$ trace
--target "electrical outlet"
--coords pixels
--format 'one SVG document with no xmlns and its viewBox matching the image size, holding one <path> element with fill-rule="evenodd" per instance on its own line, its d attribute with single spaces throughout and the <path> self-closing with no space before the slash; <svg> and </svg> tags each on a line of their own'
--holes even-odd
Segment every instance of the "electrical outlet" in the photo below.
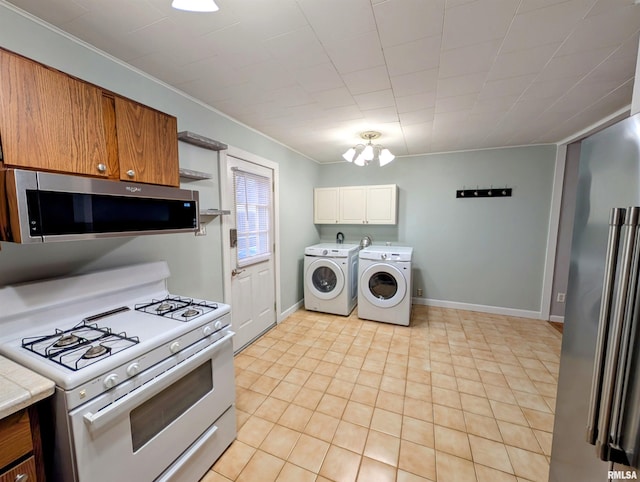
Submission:
<svg viewBox="0 0 640 482">
<path fill-rule="evenodd" d="M 558 293 L 557 296 L 557 302 L 559 303 L 563 303 L 565 302 L 566 294 L 564 293 Z"/>
<path fill-rule="evenodd" d="M 422 288 L 417 288 L 417 295 L 418 297 L 422 297 L 423 296 L 423 292 Z"/>
<path fill-rule="evenodd" d="M 199 229 L 196 233 L 195 231 L 195 236 L 206 236 L 207 234 L 206 230 L 206 226 L 204 223 L 200 223 L 199 228 Z"/>
</svg>

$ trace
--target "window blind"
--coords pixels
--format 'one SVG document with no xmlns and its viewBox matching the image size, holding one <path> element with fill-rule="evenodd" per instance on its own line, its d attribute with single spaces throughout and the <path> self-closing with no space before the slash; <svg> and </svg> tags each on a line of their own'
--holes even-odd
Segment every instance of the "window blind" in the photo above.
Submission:
<svg viewBox="0 0 640 482">
<path fill-rule="evenodd" d="M 237 267 L 243 267 L 270 259 L 272 253 L 270 236 L 271 226 L 271 180 L 266 177 L 235 169 L 234 174 L 235 204 L 237 237 Z"/>
</svg>

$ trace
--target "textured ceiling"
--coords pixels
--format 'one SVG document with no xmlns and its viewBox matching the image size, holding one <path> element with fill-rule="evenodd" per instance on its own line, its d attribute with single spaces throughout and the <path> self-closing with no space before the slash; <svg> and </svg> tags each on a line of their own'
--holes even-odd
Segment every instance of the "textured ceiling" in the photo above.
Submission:
<svg viewBox="0 0 640 482">
<path fill-rule="evenodd" d="M 169 0 L 11 0 L 14 5 L 177 88 L 319 162 L 337 162 L 348 147 L 358 142 L 361 131 L 376 130 L 383 134 L 378 141 L 397 155 L 558 142 L 630 104 L 640 31 L 640 7 L 629 0 L 217 0 L 219 12 L 199 14 L 172 10 Z"/>
</svg>

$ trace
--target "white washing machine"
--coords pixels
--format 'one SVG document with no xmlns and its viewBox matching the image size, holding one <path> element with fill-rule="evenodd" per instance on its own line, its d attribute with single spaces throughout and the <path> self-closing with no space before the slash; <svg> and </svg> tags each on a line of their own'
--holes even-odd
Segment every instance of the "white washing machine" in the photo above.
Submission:
<svg viewBox="0 0 640 482">
<path fill-rule="evenodd" d="M 304 294 L 305 308 L 309 310 L 348 316 L 357 304 L 357 288 L 358 256 L 359 246 L 355 244 L 345 244 L 323 243 L 305 248 L 304 271 Z"/>
<path fill-rule="evenodd" d="M 361 250 L 359 254 L 358 299 L 358 318 L 407 326 L 410 324 L 412 292 L 412 247 L 386 246 L 371 246 Z"/>
</svg>

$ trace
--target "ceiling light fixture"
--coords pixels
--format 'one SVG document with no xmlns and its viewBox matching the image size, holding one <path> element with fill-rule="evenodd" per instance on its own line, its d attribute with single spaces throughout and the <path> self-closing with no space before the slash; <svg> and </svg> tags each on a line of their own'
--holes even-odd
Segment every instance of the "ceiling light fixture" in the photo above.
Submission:
<svg viewBox="0 0 640 482">
<path fill-rule="evenodd" d="M 176 9 L 181 10 L 197 12 L 214 12 L 219 10 L 219 8 L 213 0 L 173 0 L 171 6 Z"/>
<path fill-rule="evenodd" d="M 367 144 L 358 144 L 355 146 L 348 149 L 343 155 L 343 157 L 346 161 L 351 162 L 358 166 L 364 166 L 368 165 L 372 162 L 378 162 L 380 166 L 384 166 L 394 160 L 395 156 L 390 151 L 379 144 L 373 145 L 371 141 L 380 137 L 381 133 L 374 131 L 367 131 L 360 134 L 360 137 L 368 141 Z"/>
</svg>

